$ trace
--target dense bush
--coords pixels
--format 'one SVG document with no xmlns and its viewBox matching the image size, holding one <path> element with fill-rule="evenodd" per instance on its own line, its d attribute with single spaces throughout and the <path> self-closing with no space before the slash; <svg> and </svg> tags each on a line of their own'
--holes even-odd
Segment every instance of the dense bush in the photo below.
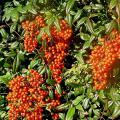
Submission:
<svg viewBox="0 0 120 120">
<path fill-rule="evenodd" d="M 19 0 L 5 1 L 1 0 L 0 3 L 0 46 L 0 119 L 3 120 L 44 120 L 90 120 L 116 120 L 120 119 L 120 96 L 119 79 L 120 69 L 119 64 L 120 58 L 119 54 L 120 50 L 120 42 L 119 44 L 120 36 L 120 4 L 119 0 Z"/>
</svg>

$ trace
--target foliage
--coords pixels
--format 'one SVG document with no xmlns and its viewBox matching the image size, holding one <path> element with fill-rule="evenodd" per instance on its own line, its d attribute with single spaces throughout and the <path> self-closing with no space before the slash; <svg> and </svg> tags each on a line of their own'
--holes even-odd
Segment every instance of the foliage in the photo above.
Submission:
<svg viewBox="0 0 120 120">
<path fill-rule="evenodd" d="M 87 119 L 91 120 L 104 119 L 120 119 L 120 89 L 113 86 L 105 90 L 96 91 L 93 87 L 91 71 L 88 61 L 91 50 L 96 44 L 101 44 L 97 39 L 101 37 L 106 34 L 110 34 L 113 28 L 120 30 L 120 4 L 119 0 L 56 0 L 19 0 L 6 1 L 0 0 L 0 20 L 2 24 L 0 26 L 0 119 L 8 119 L 7 113 L 8 109 L 7 105 L 6 96 L 9 92 L 7 83 L 15 76 L 21 74 L 26 74 L 27 68 L 32 69 L 36 69 L 39 73 L 44 75 L 44 73 L 50 74 L 50 71 L 43 61 L 43 57 L 38 57 L 43 55 L 42 51 L 41 53 L 36 50 L 34 52 L 30 53 L 24 50 L 24 44 L 23 46 L 24 39 L 24 35 L 25 31 L 21 28 L 21 22 L 27 20 L 32 20 L 38 15 L 42 15 L 45 19 L 48 26 L 44 32 L 51 36 L 49 29 L 52 25 L 55 25 L 59 31 L 60 30 L 59 19 L 64 18 L 69 24 L 73 30 L 73 37 L 69 49 L 69 53 L 64 60 L 65 64 L 62 75 L 63 79 L 62 81 L 62 85 L 55 88 L 59 94 L 63 89 L 66 93 L 65 96 L 62 96 L 62 104 L 55 109 L 60 110 L 59 116 L 61 120 L 83 120 Z M 37 36 L 38 41 L 40 45 L 45 43 L 41 43 L 42 33 Z M 52 84 L 51 81 L 47 81 L 51 86 L 55 83 Z M 50 96 L 52 95 L 52 91 L 49 92 Z M 43 88 L 45 87 L 43 83 Z"/>
</svg>

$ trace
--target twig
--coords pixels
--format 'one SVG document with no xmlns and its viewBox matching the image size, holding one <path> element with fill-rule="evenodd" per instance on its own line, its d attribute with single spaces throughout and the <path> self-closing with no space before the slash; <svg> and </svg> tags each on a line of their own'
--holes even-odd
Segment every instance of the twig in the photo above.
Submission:
<svg viewBox="0 0 120 120">
<path fill-rule="evenodd" d="M 17 33 L 19 32 L 14 31 L 20 38 L 21 36 Z M 10 28 L 9 24 L 5 22 L 8 27 Z"/>
<path fill-rule="evenodd" d="M 1 25 L 0 28 L 2 28 L 6 27 L 6 25 Z"/>
</svg>

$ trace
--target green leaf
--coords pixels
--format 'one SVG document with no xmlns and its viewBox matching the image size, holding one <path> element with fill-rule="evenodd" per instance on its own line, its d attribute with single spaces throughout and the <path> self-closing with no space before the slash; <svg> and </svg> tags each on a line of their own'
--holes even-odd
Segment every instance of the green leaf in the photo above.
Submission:
<svg viewBox="0 0 120 120">
<path fill-rule="evenodd" d="M 84 110 L 81 104 L 78 104 L 76 107 L 76 109 L 80 110 L 80 111 L 84 112 Z"/>
<path fill-rule="evenodd" d="M 38 60 L 32 60 L 30 63 L 30 69 L 34 68 L 37 64 L 38 66 Z"/>
<path fill-rule="evenodd" d="M 16 9 L 12 11 L 11 14 L 11 18 L 13 22 L 17 22 L 19 18 L 19 14 L 17 10 Z"/>
<path fill-rule="evenodd" d="M 9 63 L 5 62 L 3 66 L 3 67 L 8 68 L 11 66 Z"/>
<path fill-rule="evenodd" d="M 21 21 L 25 20 L 26 16 L 24 15 L 23 15 L 19 17 L 20 22 L 23 22 Z"/>
<path fill-rule="evenodd" d="M 70 13 L 70 15 L 75 16 L 76 14 L 76 12 L 72 10 L 68 13 Z"/>
<path fill-rule="evenodd" d="M 73 120 L 73 117 L 75 113 L 75 107 L 71 107 L 68 111 L 66 117 L 66 119 L 64 120 Z"/>
<path fill-rule="evenodd" d="M 12 43 L 10 48 L 13 49 L 14 49 L 18 46 L 19 42 L 16 41 Z"/>
<path fill-rule="evenodd" d="M 75 1 L 76 0 L 68 0 L 66 7 L 66 13 L 68 14 L 74 5 Z"/>
<path fill-rule="evenodd" d="M 11 72 L 7 72 L 5 75 L 1 76 L 0 77 L 0 82 L 7 84 L 8 84 L 9 81 L 12 77 L 10 73 Z"/>
<path fill-rule="evenodd" d="M 17 6 L 20 4 L 18 1 L 14 0 L 13 1 L 14 5 Z"/>
<path fill-rule="evenodd" d="M 92 7 L 92 9 L 97 10 L 102 10 L 103 8 L 102 4 L 93 4 Z"/>
<path fill-rule="evenodd" d="M 62 92 L 60 84 L 57 84 L 56 87 L 56 89 L 59 94 L 62 94 Z"/>
<path fill-rule="evenodd" d="M 84 109 L 87 109 L 89 106 L 89 99 L 87 98 L 86 97 L 83 101 L 83 105 Z"/>
<path fill-rule="evenodd" d="M 86 27 L 90 33 L 95 34 L 93 28 L 92 22 L 89 20 L 91 19 L 87 19 L 86 24 L 85 23 Z"/>
<path fill-rule="evenodd" d="M 19 54 L 19 58 L 22 62 L 24 59 L 24 52 L 20 51 L 19 50 L 18 56 Z"/>
<path fill-rule="evenodd" d="M 26 7 L 21 7 L 23 8 L 18 10 L 18 11 L 23 14 L 26 14 L 27 12 L 27 7 L 25 6 Z"/>
<path fill-rule="evenodd" d="M 20 58 L 18 53 L 16 61 L 15 73 L 17 71 L 20 65 Z"/>
<path fill-rule="evenodd" d="M 59 116 L 61 120 L 65 120 L 65 114 L 63 113 L 59 113 Z"/>
<path fill-rule="evenodd" d="M 54 85 L 56 83 L 55 80 L 51 79 L 47 79 L 46 82 L 46 83 L 50 85 Z"/>
<path fill-rule="evenodd" d="M 34 9 L 32 8 L 28 11 L 35 15 L 37 14 L 37 11 Z"/>
<path fill-rule="evenodd" d="M 91 35 L 87 34 L 81 32 L 80 35 L 81 39 L 86 40 L 86 41 L 90 40 L 90 36 Z"/>
<path fill-rule="evenodd" d="M 16 66 L 16 57 L 13 62 L 13 72 L 15 72 Z"/>
<path fill-rule="evenodd" d="M 112 9 L 117 5 L 117 0 L 111 0 L 110 3 L 109 8 Z"/>
<path fill-rule="evenodd" d="M 10 33 L 12 33 L 16 30 L 17 24 L 18 23 L 13 23 L 10 27 Z"/>
<path fill-rule="evenodd" d="M 0 33 L 4 39 L 5 37 L 6 39 L 7 35 L 6 31 L 2 28 L 0 29 Z"/>
<path fill-rule="evenodd" d="M 10 20 L 12 13 L 14 10 L 14 8 L 12 7 L 8 8 L 8 7 L 4 9 L 5 12 L 2 19 L 8 21 Z"/>
<path fill-rule="evenodd" d="M 91 41 L 85 41 L 84 46 L 83 44 L 83 49 L 85 49 L 90 48 L 91 44 Z"/>
<path fill-rule="evenodd" d="M 45 26 L 45 34 L 46 32 L 48 36 L 51 36 L 50 29 L 48 25 L 46 28 Z"/>
<path fill-rule="evenodd" d="M 45 84 L 42 84 L 41 87 L 43 90 L 46 90 L 47 88 Z"/>
<path fill-rule="evenodd" d="M 46 68 L 42 66 L 43 67 L 39 69 L 40 74 L 44 74 L 46 70 Z"/>
<path fill-rule="evenodd" d="M 79 29 L 80 25 L 82 25 L 87 19 L 87 17 L 84 17 L 80 19 L 77 23 L 76 28 Z"/>
<path fill-rule="evenodd" d="M 0 58 L 0 62 L 4 60 L 4 58 Z"/>
<path fill-rule="evenodd" d="M 91 107 L 88 112 L 90 117 L 92 117 L 93 111 L 93 109 Z"/>
<path fill-rule="evenodd" d="M 93 111 L 96 116 L 98 116 L 100 115 L 100 111 L 98 109 L 96 109 L 94 110 Z"/>
<path fill-rule="evenodd" d="M 114 102 L 112 101 L 108 101 L 108 107 L 111 107 L 112 106 Z"/>
<path fill-rule="evenodd" d="M 55 18 L 54 25 L 55 25 L 58 31 L 60 31 L 61 30 L 58 18 L 56 16 Z"/>
<path fill-rule="evenodd" d="M 82 11 L 82 9 L 79 9 L 74 17 L 73 22 L 75 22 L 80 18 Z"/>
<path fill-rule="evenodd" d="M 52 100 L 54 97 L 54 95 L 52 90 L 49 90 L 49 96 Z"/>
<path fill-rule="evenodd" d="M 67 14 L 66 19 L 69 25 L 72 26 L 72 16 L 69 14 Z"/>
<path fill-rule="evenodd" d="M 37 39 L 40 44 L 41 42 L 41 38 L 42 36 L 45 31 L 45 29 L 43 28 L 41 28 L 41 32 L 38 34 Z"/>
<path fill-rule="evenodd" d="M 114 111 L 112 115 L 112 119 L 114 119 L 118 117 L 119 115 L 120 117 L 120 106 L 115 106 L 115 107 Z"/>
<path fill-rule="evenodd" d="M 71 103 L 64 103 L 66 104 L 62 104 L 55 109 L 60 110 L 68 109 L 68 108 L 70 104 Z"/>
<path fill-rule="evenodd" d="M 74 105 L 76 105 L 84 99 L 84 95 L 80 95 L 82 96 L 79 96 L 75 99 L 72 101 Z"/>
<path fill-rule="evenodd" d="M 86 10 L 90 12 L 91 10 L 91 6 L 90 5 L 86 5 L 82 8 L 85 10 Z"/>
<path fill-rule="evenodd" d="M 52 16 L 49 16 L 45 18 L 47 19 L 46 22 L 48 26 L 48 27 L 54 24 L 55 20 L 55 17 L 52 13 Z"/>
<path fill-rule="evenodd" d="M 111 22 L 105 25 L 106 29 L 106 33 L 110 33 L 113 28 L 116 28 L 117 23 L 113 20 Z"/>
</svg>

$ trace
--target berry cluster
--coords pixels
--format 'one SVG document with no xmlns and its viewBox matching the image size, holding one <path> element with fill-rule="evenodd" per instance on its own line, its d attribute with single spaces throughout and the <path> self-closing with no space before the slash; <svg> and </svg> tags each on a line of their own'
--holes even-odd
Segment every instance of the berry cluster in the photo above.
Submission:
<svg viewBox="0 0 120 120">
<path fill-rule="evenodd" d="M 47 49 L 45 51 L 45 58 L 46 62 L 49 66 L 52 73 L 52 76 L 54 80 L 58 83 L 61 83 L 62 79 L 61 75 L 62 71 L 62 68 L 64 68 L 64 59 L 67 54 L 67 48 L 68 50 L 70 39 L 71 41 L 72 32 L 71 28 L 70 28 L 65 20 L 60 20 L 60 26 L 61 30 L 59 32 L 55 26 L 54 25 L 51 29 L 51 34 L 53 38 L 53 42 L 52 45 L 48 45 Z"/>
<path fill-rule="evenodd" d="M 31 21 L 28 21 L 28 20 L 24 22 L 22 22 L 22 26 L 25 31 L 24 38 L 24 46 L 25 50 L 29 52 L 33 52 L 38 45 L 37 36 L 40 32 L 39 30 L 40 28 L 45 26 L 44 19 L 40 16 L 36 16 L 35 20 Z"/>
<path fill-rule="evenodd" d="M 30 71 L 29 69 L 29 75 L 22 77 L 24 76 L 17 76 L 10 81 L 9 83 L 9 87 L 10 91 L 8 95 L 7 94 L 7 99 L 9 103 L 8 105 L 10 109 L 8 113 L 9 115 L 9 120 L 16 120 L 19 118 L 25 118 L 28 120 L 43 120 L 44 108 L 46 108 L 53 111 L 56 107 L 60 105 L 60 100 L 61 96 L 54 88 L 53 90 L 51 86 L 48 86 L 48 85 L 41 75 L 35 70 L 31 69 Z M 58 113 L 54 112 L 51 112 L 51 113 L 53 120 L 58 120 L 59 118 L 59 117 Z M 52 98 L 49 97 L 49 92 L 51 89 L 54 93 L 54 97 Z M 46 89 L 41 88 L 43 83 L 46 87 Z"/>
<path fill-rule="evenodd" d="M 22 77 L 24 76 L 18 76 L 12 79 L 9 83 L 9 87 L 11 91 L 8 95 L 7 98 L 8 102 L 9 100 L 9 105 L 10 109 L 8 113 L 9 113 L 9 120 L 16 120 L 20 117 L 26 118 L 28 120 L 42 120 L 42 114 L 43 110 L 42 108 L 45 104 L 44 98 L 45 99 L 47 97 L 48 93 L 47 91 L 43 90 L 39 87 L 44 81 L 44 80 L 40 74 L 36 71 L 34 70 L 30 70 L 30 75 L 28 76 Z"/>
<path fill-rule="evenodd" d="M 71 39 L 72 33 L 72 29 L 70 28 L 65 20 L 59 20 L 60 28 L 60 30 L 57 29 L 56 26 L 51 26 L 50 31 L 52 37 L 51 37 L 45 33 L 42 34 L 41 40 L 46 40 L 47 46 L 47 47 L 42 46 L 40 49 L 41 50 L 45 52 L 45 60 L 48 65 L 49 65 L 50 69 L 52 72 L 52 76 L 54 80 L 58 83 L 61 83 L 62 79 L 61 75 L 62 71 L 62 68 L 64 68 L 64 59 L 67 54 L 67 50 L 69 46 L 69 43 Z M 26 51 L 31 52 L 37 47 L 37 36 L 40 32 L 40 28 L 46 26 L 44 19 L 40 16 L 37 16 L 34 21 L 29 22 L 31 21 L 26 21 L 22 23 L 22 25 L 26 32 L 25 31 L 25 35 L 24 46 Z"/>
<path fill-rule="evenodd" d="M 100 40 L 102 44 L 103 45 L 99 45 L 95 46 L 91 53 L 89 63 L 91 64 L 93 76 L 94 84 L 95 88 L 99 90 L 100 89 L 104 89 L 109 86 L 111 82 L 115 82 L 117 78 L 115 74 L 116 69 L 118 69 L 120 62 L 120 33 L 118 31 L 114 30 L 113 30 L 110 35 L 106 35 L 105 37 L 100 39 Z"/>
</svg>

